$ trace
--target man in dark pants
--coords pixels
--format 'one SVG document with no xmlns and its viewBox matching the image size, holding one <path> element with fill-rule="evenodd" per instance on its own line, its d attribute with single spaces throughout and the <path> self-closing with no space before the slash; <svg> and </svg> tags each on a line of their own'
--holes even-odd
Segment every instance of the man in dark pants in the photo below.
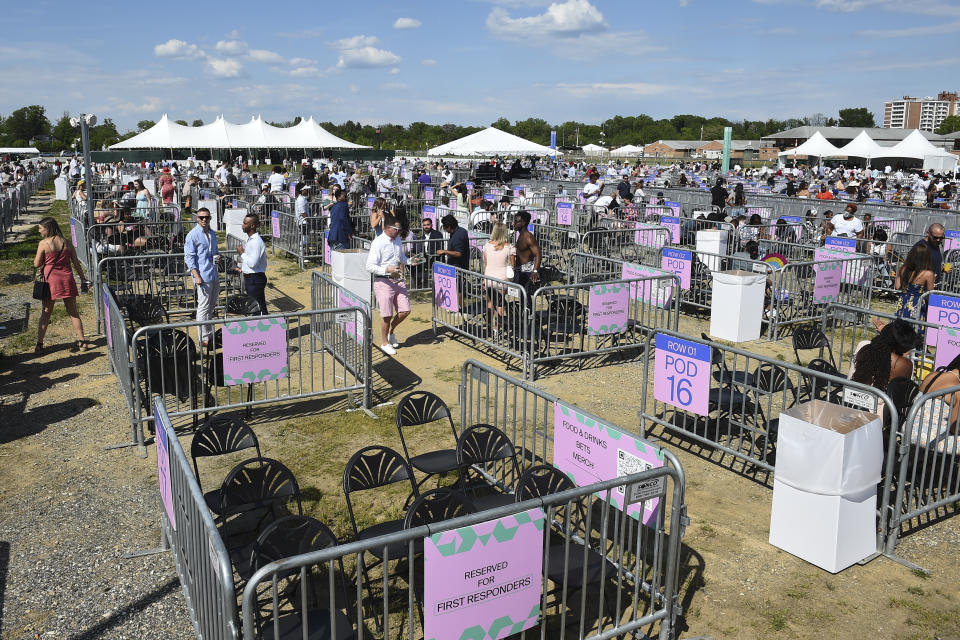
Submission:
<svg viewBox="0 0 960 640">
<path fill-rule="evenodd" d="M 267 306 L 264 293 L 267 280 L 265 273 L 266 265 L 265 245 L 258 231 L 260 221 L 258 214 L 249 214 L 243 219 L 242 230 L 249 236 L 245 243 L 237 247 L 244 281 L 245 288 L 248 299 L 255 301 L 258 305 L 260 315 L 267 315 Z"/>
<path fill-rule="evenodd" d="M 930 225 L 924 238 L 915 244 L 925 244 L 929 250 L 931 259 L 932 267 L 936 283 L 940 282 L 943 272 L 943 251 L 942 249 L 945 237 L 945 227 L 939 223 L 934 223 Z"/>
<path fill-rule="evenodd" d="M 729 195 L 728 191 L 723 186 L 724 182 L 722 178 L 718 178 L 714 187 L 710 190 L 712 199 L 712 206 L 718 207 L 722 209 L 726 206 L 726 202 Z"/>
<path fill-rule="evenodd" d="M 437 252 L 438 255 L 443 255 L 447 256 L 447 263 L 451 265 L 459 267 L 464 270 L 469 270 L 470 264 L 470 254 L 469 235 L 466 229 L 460 227 L 455 216 L 448 214 L 441 219 L 442 228 L 450 236 L 448 242 L 447 249 L 442 249 Z"/>
</svg>

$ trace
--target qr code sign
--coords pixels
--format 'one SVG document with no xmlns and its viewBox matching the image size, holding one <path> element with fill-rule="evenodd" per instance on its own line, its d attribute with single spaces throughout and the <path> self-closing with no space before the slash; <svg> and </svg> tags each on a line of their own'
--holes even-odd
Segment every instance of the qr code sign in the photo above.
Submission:
<svg viewBox="0 0 960 640">
<path fill-rule="evenodd" d="M 631 495 L 625 500 L 625 504 L 631 504 L 664 494 L 665 479 L 661 477 L 637 483 L 631 485 Z M 617 477 L 627 476 L 652 469 L 654 465 L 622 449 L 618 449 L 617 462 Z M 615 489 L 622 497 L 625 488 L 622 484 Z M 652 503 L 648 503 L 646 508 L 653 508 Z"/>
</svg>

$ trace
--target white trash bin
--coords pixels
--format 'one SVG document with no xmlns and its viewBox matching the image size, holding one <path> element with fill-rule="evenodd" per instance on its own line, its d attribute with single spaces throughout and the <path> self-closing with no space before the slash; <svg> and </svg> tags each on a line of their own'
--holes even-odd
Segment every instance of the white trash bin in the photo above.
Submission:
<svg viewBox="0 0 960 640">
<path fill-rule="evenodd" d="M 769 540 L 771 544 L 834 574 L 870 556 L 877 548 L 876 517 L 877 485 L 880 481 L 883 453 L 881 421 L 877 414 L 860 411 L 818 400 L 814 400 L 781 412 L 780 419 Z"/>
<path fill-rule="evenodd" d="M 714 338 L 737 342 L 756 340 L 760 337 L 764 300 L 766 276 L 748 271 L 738 270 L 714 271 L 713 276 L 710 333 Z"/>
</svg>

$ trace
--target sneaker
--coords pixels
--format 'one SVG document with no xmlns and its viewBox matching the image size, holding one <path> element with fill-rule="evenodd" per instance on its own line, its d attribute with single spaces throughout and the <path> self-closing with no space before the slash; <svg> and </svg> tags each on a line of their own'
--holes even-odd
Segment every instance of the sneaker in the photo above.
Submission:
<svg viewBox="0 0 960 640">
<path fill-rule="evenodd" d="M 388 336 L 388 341 L 391 346 L 395 348 L 399 346 L 399 343 L 394 333 L 389 333 Z"/>
<path fill-rule="evenodd" d="M 380 349 L 385 353 L 389 355 L 396 355 L 397 353 L 395 348 L 389 344 L 380 345 Z"/>
</svg>

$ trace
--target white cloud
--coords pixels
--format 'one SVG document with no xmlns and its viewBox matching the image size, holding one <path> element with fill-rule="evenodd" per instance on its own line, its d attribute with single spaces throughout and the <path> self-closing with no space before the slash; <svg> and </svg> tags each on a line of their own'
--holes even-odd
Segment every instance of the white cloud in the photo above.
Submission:
<svg viewBox="0 0 960 640">
<path fill-rule="evenodd" d="M 336 67 L 341 69 L 350 68 L 369 68 L 391 66 L 398 64 L 401 60 L 399 56 L 389 51 L 372 47 L 362 47 L 355 49 L 348 49 L 341 52 Z"/>
<path fill-rule="evenodd" d="M 389 74 L 392 75 L 396 75 L 400 73 L 400 69 L 397 67 L 393 67 L 395 68 L 390 69 Z"/>
<path fill-rule="evenodd" d="M 379 39 L 374 36 L 357 35 L 355 36 L 334 41 L 329 44 L 335 49 L 344 50 L 366 47 L 371 47 L 379 43 Z"/>
<path fill-rule="evenodd" d="M 858 35 L 873 38 L 908 37 L 923 37 L 935 35 L 942 35 L 960 32 L 960 21 L 953 21 L 934 25 L 884 30 L 866 30 L 858 32 Z"/>
<path fill-rule="evenodd" d="M 268 50 L 252 49 L 247 52 L 247 54 L 252 60 L 263 63 L 272 64 L 283 64 L 287 62 L 286 58 L 277 53 Z"/>
<path fill-rule="evenodd" d="M 238 30 L 234 29 L 226 35 L 227 38 L 231 40 L 236 40 L 240 38 L 240 33 Z"/>
<path fill-rule="evenodd" d="M 606 30 L 607 26 L 600 11 L 587 0 L 568 0 L 564 2 L 551 4 L 544 13 L 528 17 L 512 18 L 504 8 L 495 7 L 487 17 L 486 24 L 494 36 L 506 39 L 528 39 L 532 37 L 557 36 L 574 36 L 586 33 Z"/>
<path fill-rule="evenodd" d="M 212 76 L 223 78 L 234 78 L 240 76 L 243 70 L 243 66 L 238 60 L 231 58 L 219 59 L 221 58 L 207 57 L 207 70 Z"/>
<path fill-rule="evenodd" d="M 245 42 L 237 40 L 228 40 L 226 41 L 218 41 L 215 47 L 218 52 L 225 55 L 241 55 L 247 52 L 248 48 L 248 44 Z"/>
<path fill-rule="evenodd" d="M 295 77 L 316 77 L 324 75 L 324 72 L 316 66 L 303 66 L 292 69 L 288 74 Z"/>
<path fill-rule="evenodd" d="M 354 84 L 350 84 L 349 87 L 349 91 L 350 89 L 351 93 L 355 94 L 359 93 L 360 89 L 359 85 Z"/>
<path fill-rule="evenodd" d="M 428 66 L 432 66 L 437 64 L 437 61 L 433 59 L 423 59 L 421 62 L 422 65 Z"/>
<path fill-rule="evenodd" d="M 316 61 L 312 59 L 296 57 L 289 60 L 289 64 L 292 66 L 309 66 L 316 65 Z"/>
<path fill-rule="evenodd" d="M 418 20 L 413 18 L 401 17 L 396 20 L 393 25 L 393 29 L 415 29 L 421 26 L 422 23 Z"/>
<path fill-rule="evenodd" d="M 155 46 L 154 49 L 154 55 L 158 57 L 180 58 L 193 59 L 201 59 L 205 57 L 205 53 L 196 45 L 192 44 L 176 39 L 171 39 L 166 42 Z"/>
<path fill-rule="evenodd" d="M 221 107 L 218 105 L 208 105 L 201 104 L 199 107 L 200 111 L 207 112 L 217 112 L 221 111 Z"/>
<path fill-rule="evenodd" d="M 622 95 L 654 95 L 664 93 L 669 87 L 662 85 L 638 82 L 630 83 L 597 82 L 595 83 L 559 83 L 553 86 L 567 93 L 578 96 L 593 95 L 599 93 L 614 93 Z"/>
<path fill-rule="evenodd" d="M 143 113 L 156 112 L 163 108 L 164 103 L 160 98 L 153 96 L 146 96 L 146 102 L 139 104 L 129 102 L 119 103 L 113 108 L 120 113 Z"/>
</svg>

